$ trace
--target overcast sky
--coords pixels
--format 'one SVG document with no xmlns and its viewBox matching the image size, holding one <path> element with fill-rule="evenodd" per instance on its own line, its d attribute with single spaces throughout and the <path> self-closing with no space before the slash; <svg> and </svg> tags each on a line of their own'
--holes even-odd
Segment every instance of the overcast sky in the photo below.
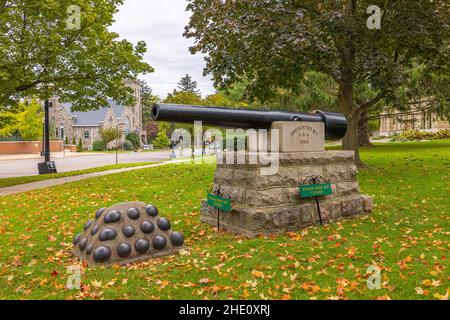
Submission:
<svg viewBox="0 0 450 320">
<path fill-rule="evenodd" d="M 149 83 L 154 93 L 163 98 L 177 87 L 177 83 L 184 75 L 189 74 L 198 82 L 198 87 L 204 96 L 215 92 L 209 77 L 203 77 L 204 61 L 202 55 L 191 55 L 188 49 L 193 40 L 183 38 L 184 27 L 188 24 L 190 13 L 185 11 L 187 3 L 185 0 L 125 0 L 116 17 L 116 23 L 112 26 L 111 30 L 120 34 L 121 38 L 125 38 L 133 43 L 143 39 L 147 43 L 148 49 L 145 59 L 155 70 L 156 72 L 140 77 Z"/>
</svg>

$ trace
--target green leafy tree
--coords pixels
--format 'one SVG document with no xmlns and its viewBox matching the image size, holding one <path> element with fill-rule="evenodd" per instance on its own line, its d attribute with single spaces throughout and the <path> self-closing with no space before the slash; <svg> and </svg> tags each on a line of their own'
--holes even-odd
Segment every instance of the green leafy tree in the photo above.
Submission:
<svg viewBox="0 0 450 320">
<path fill-rule="evenodd" d="M 43 119 L 44 115 L 41 106 L 34 99 L 30 104 L 25 107 L 25 112 L 21 113 L 20 120 L 18 127 L 18 130 L 23 139 L 27 141 L 32 141 L 38 139 L 42 137 Z"/>
<path fill-rule="evenodd" d="M 195 93 L 184 91 L 178 91 L 174 90 L 172 93 L 168 94 L 168 95 L 164 101 L 164 103 L 183 104 L 198 105 L 202 105 L 203 103 L 202 99 L 197 95 Z"/>
<path fill-rule="evenodd" d="M 155 138 L 159 131 L 157 122 L 153 121 L 151 114 L 151 112 L 153 105 L 161 100 L 158 96 L 154 95 L 152 90 L 148 84 L 144 81 L 140 81 L 141 87 L 142 85 L 141 101 L 143 109 L 143 127 L 147 134 L 147 139 L 151 141 Z"/>
<path fill-rule="evenodd" d="M 81 138 L 79 138 L 79 141 L 77 147 L 77 152 L 83 152 L 84 150 L 83 142 Z"/>
<path fill-rule="evenodd" d="M 343 140 L 343 149 L 355 151 L 357 164 L 362 166 L 359 154 L 358 124 L 361 116 L 385 98 L 387 102 L 407 79 L 408 68 L 415 62 L 426 65 L 429 72 L 448 71 L 450 56 L 450 26 L 448 22 L 450 3 L 446 0 L 424 1 L 396 0 L 379 2 L 380 13 L 373 8 L 373 1 L 365 0 L 328 1 L 322 0 L 275 0 L 261 1 L 257 0 L 239 1 L 189 0 L 188 8 L 193 14 L 184 36 L 194 39 L 195 43 L 191 49 L 192 53 L 205 53 L 207 65 L 205 72 L 212 74 L 216 86 L 223 89 L 246 77 L 250 80 L 246 89 L 250 96 L 266 101 L 274 97 L 280 88 L 297 92 L 305 73 L 311 71 L 327 74 L 337 85 L 337 109 L 346 115 L 349 123 L 347 134 Z M 370 85 L 373 95 L 364 100 L 356 101 L 355 88 L 366 84 Z M 369 8 L 374 9 L 372 14 L 367 14 Z"/>
<path fill-rule="evenodd" d="M 99 132 L 102 138 L 102 139 L 105 143 L 107 145 L 112 141 L 120 139 L 120 135 L 121 137 L 119 130 L 117 130 L 117 128 L 110 127 L 112 128 L 102 128 Z"/>
<path fill-rule="evenodd" d="M 76 145 L 76 140 L 75 136 L 73 136 L 72 141 L 72 145 Z"/>
<path fill-rule="evenodd" d="M 197 82 L 192 80 L 192 77 L 188 74 L 186 74 L 178 83 L 178 90 L 182 92 L 187 92 L 192 93 L 198 96 L 200 96 L 200 92 L 197 88 Z"/>
<path fill-rule="evenodd" d="M 141 143 L 140 142 L 140 138 L 138 134 L 134 132 L 131 132 L 126 135 L 126 140 L 130 141 L 134 149 L 139 149 Z"/>
<path fill-rule="evenodd" d="M 24 0 L 22 1 L 0 1 L 0 106 L 4 106 L 0 112 L 6 111 L 15 112 L 17 105 L 21 98 L 33 96 L 43 100 L 56 96 L 63 102 L 70 102 L 74 104 L 73 110 L 83 111 L 109 105 L 106 98 L 112 98 L 125 105 L 132 105 L 134 101 L 132 90 L 124 85 L 124 79 L 136 79 L 138 74 L 154 71 L 143 59 L 146 51 L 146 43 L 141 41 L 134 45 L 126 40 L 120 40 L 118 34 L 108 31 L 123 0 L 99 0 L 95 1 L 81 0 L 60 0 L 56 1 L 40 0 Z M 69 10 L 74 4 L 80 9 L 78 14 Z"/>
<path fill-rule="evenodd" d="M 169 148 L 170 144 L 170 140 L 168 136 L 167 137 L 167 132 L 169 125 L 170 124 L 164 123 L 160 123 L 159 127 L 159 131 L 156 137 L 153 141 L 153 144 L 155 148 L 160 149 L 165 149 Z"/>
</svg>

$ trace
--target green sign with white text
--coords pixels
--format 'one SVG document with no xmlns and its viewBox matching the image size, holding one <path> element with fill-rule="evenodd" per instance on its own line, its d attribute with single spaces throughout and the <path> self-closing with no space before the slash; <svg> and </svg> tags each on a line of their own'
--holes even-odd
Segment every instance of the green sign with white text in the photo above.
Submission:
<svg viewBox="0 0 450 320">
<path fill-rule="evenodd" d="M 231 212 L 231 201 L 230 199 L 226 199 L 213 194 L 208 194 L 207 199 L 208 205 L 212 207 L 220 210 L 224 212 Z"/>
<path fill-rule="evenodd" d="M 324 184 L 320 184 L 306 185 L 300 186 L 300 190 L 301 198 L 307 198 L 324 196 L 328 196 L 332 194 L 332 188 L 331 183 L 328 183 Z"/>
</svg>

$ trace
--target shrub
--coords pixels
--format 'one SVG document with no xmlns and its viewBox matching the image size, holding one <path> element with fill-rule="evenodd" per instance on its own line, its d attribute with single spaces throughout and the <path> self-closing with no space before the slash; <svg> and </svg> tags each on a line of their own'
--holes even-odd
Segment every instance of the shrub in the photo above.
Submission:
<svg viewBox="0 0 450 320">
<path fill-rule="evenodd" d="M 169 148 L 170 144 L 170 140 L 167 136 L 166 132 L 165 131 L 160 129 L 156 138 L 153 140 L 153 144 L 156 149 L 165 149 Z"/>
<path fill-rule="evenodd" d="M 80 137 L 77 147 L 77 152 L 83 152 L 84 148 L 83 146 L 83 142 L 81 138 Z"/>
<path fill-rule="evenodd" d="M 134 149 L 138 149 L 140 146 L 140 139 L 138 134 L 134 132 L 131 132 L 126 135 L 126 139 L 131 142 L 134 148 Z"/>
<path fill-rule="evenodd" d="M 428 140 L 449 139 L 450 137 L 450 130 L 445 129 L 434 133 L 432 132 L 426 132 L 415 130 L 409 130 L 404 132 L 398 136 L 393 139 L 393 141 L 405 141 L 424 140 Z"/>
<path fill-rule="evenodd" d="M 102 140 L 98 140 L 93 143 L 93 151 L 105 151 L 106 149 L 106 143 Z"/>
<path fill-rule="evenodd" d="M 72 145 L 76 145 L 76 140 L 75 136 L 73 136 L 72 141 Z"/>
<path fill-rule="evenodd" d="M 134 147 L 131 141 L 126 140 L 123 144 L 122 146 L 123 150 L 128 151 L 134 150 Z"/>
</svg>

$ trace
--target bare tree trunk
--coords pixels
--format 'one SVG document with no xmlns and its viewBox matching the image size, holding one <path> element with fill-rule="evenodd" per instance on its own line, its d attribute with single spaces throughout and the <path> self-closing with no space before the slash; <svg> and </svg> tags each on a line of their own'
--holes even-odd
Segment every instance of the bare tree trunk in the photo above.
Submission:
<svg viewBox="0 0 450 320">
<path fill-rule="evenodd" d="M 370 135 L 367 118 L 367 109 L 360 114 L 358 125 L 359 145 L 360 147 L 364 147 L 373 146 L 373 145 L 370 141 Z"/>
</svg>

